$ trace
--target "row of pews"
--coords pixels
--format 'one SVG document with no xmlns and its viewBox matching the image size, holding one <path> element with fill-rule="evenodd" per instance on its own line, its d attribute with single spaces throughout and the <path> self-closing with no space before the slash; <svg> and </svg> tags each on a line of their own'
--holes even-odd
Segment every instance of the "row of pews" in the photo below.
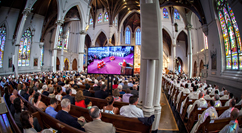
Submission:
<svg viewBox="0 0 242 133">
<path fill-rule="evenodd" d="M 106 113 L 102 113 L 102 121 L 106 122 L 111 123 L 115 126 L 116 130 L 116 132 L 121 133 L 147 133 L 151 132 L 151 126 L 149 126 L 142 124 L 143 123 L 138 120 L 138 118 L 129 118 L 118 115 L 114 115 Z M 19 96 L 23 101 L 28 110 L 33 114 L 33 116 L 37 118 L 40 125 L 43 129 L 46 128 L 52 128 L 61 132 L 65 133 L 68 132 L 82 132 L 84 131 L 79 130 L 64 123 L 50 116 L 43 111 L 35 107 L 23 98 L 23 97 Z M 73 105 L 71 105 L 71 109 L 69 113 L 74 117 L 78 117 L 82 116 L 85 117 L 86 121 L 88 122 L 92 121 L 92 119 L 89 115 L 89 110 L 85 108 L 80 107 Z M 107 105 L 106 100 L 92 97 L 86 97 L 88 98 L 92 101 L 93 105 L 97 106 L 101 109 L 105 106 Z M 48 106 L 50 103 L 50 98 L 46 96 L 42 95 L 42 97 L 41 101 L 45 103 Z M 120 102 L 116 102 L 115 101 L 114 106 L 120 108 L 125 105 L 128 105 L 128 103 Z M 13 118 L 10 113 L 8 117 L 12 122 L 16 125 Z M 57 111 L 61 110 L 61 106 L 59 101 L 56 110 Z M 85 88 L 83 84 L 81 87 L 80 85 L 81 91 Z M 12 86 L 10 84 L 9 86 L 11 91 L 13 90 Z M 66 95 L 64 92 L 62 96 Z M 17 132 L 21 131 L 16 127 L 19 131 L 15 131 Z"/>
<path fill-rule="evenodd" d="M 199 116 L 208 108 L 199 108 L 198 109 L 197 104 L 190 114 L 189 118 L 186 117 L 187 109 L 189 105 L 194 103 L 197 100 L 195 99 L 187 99 L 184 105 L 182 110 L 183 110 L 181 115 L 180 112 L 182 101 L 184 101 L 188 95 L 189 94 L 183 94 L 183 92 L 181 92 L 181 95 L 179 103 L 177 105 L 176 103 L 178 96 L 179 93 L 178 88 L 171 83 L 163 77 L 162 80 L 162 86 L 165 92 L 168 97 L 169 101 L 174 108 L 177 109 L 174 111 L 177 111 L 186 128 L 187 132 L 190 132 L 195 124 L 198 120 Z M 230 118 L 220 119 L 211 120 L 211 119 L 209 116 L 199 127 L 197 131 L 198 132 L 206 133 L 209 132 L 217 132 L 221 130 L 225 125 L 229 124 L 230 120 Z M 215 108 L 219 116 L 226 110 L 230 107 L 226 107 L 222 106 L 224 107 L 217 107 Z M 242 115 L 238 117 L 238 121 L 241 126 L 242 123 Z M 225 104 L 227 100 L 220 100 L 223 106 Z M 236 105 L 235 108 L 241 109 L 241 105 Z M 170 92 L 170 94 L 167 93 Z M 209 102 L 209 100 L 206 101 Z"/>
</svg>

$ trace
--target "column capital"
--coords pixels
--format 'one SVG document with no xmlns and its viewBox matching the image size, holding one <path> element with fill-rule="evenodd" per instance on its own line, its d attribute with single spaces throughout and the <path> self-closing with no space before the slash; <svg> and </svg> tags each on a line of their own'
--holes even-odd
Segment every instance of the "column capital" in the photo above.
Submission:
<svg viewBox="0 0 242 133">
<path fill-rule="evenodd" d="M 85 52 L 78 52 L 78 54 L 85 54 Z"/>
<path fill-rule="evenodd" d="M 39 45 L 40 48 L 43 48 L 44 44 L 44 42 L 40 42 Z"/>
<path fill-rule="evenodd" d="M 27 16 L 31 11 L 31 8 L 25 8 L 22 13 L 22 14 Z"/>
<path fill-rule="evenodd" d="M 86 35 L 87 34 L 85 30 L 81 30 L 79 33 L 79 34 L 84 35 Z"/>
<path fill-rule="evenodd" d="M 191 24 L 187 24 L 186 27 L 187 30 L 191 30 L 192 29 L 192 25 Z"/>
<path fill-rule="evenodd" d="M 59 25 L 61 25 L 65 22 L 62 20 L 57 20 L 56 24 Z"/>
<path fill-rule="evenodd" d="M 176 47 L 176 44 L 172 44 L 173 47 Z"/>
<path fill-rule="evenodd" d="M 203 32 L 207 37 L 208 33 L 208 25 L 207 24 L 203 24 L 202 27 Z"/>
</svg>

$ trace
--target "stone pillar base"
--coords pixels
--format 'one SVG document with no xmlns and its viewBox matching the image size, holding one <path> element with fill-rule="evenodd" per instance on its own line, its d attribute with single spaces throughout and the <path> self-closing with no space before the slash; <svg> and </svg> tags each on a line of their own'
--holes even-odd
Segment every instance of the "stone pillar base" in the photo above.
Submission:
<svg viewBox="0 0 242 133">
<path fill-rule="evenodd" d="M 160 121 L 161 111 L 162 107 L 160 106 L 156 106 L 155 105 L 154 110 L 155 119 L 152 125 L 152 130 L 157 130 L 159 126 Z"/>
</svg>

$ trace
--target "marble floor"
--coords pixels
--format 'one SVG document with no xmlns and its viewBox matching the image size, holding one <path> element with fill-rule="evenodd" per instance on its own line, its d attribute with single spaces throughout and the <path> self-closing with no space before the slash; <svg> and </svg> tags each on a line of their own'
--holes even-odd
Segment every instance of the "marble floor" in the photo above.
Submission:
<svg viewBox="0 0 242 133">
<path fill-rule="evenodd" d="M 187 132 L 183 123 L 180 118 L 179 114 L 177 113 L 173 107 L 174 106 L 170 106 L 170 104 L 165 94 L 166 93 L 161 93 L 161 96 L 160 103 L 162 107 L 160 121 L 158 129 L 158 133 L 181 133 L 179 132 L 185 133 Z"/>
</svg>

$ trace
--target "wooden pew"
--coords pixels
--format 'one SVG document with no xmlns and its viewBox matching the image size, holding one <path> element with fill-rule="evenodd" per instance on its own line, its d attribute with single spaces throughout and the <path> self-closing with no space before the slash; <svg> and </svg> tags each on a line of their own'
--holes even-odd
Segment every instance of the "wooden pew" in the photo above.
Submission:
<svg viewBox="0 0 242 133">
<path fill-rule="evenodd" d="M 209 115 L 204 122 L 199 126 L 197 131 L 200 132 L 204 133 L 213 132 L 219 132 L 223 127 L 229 123 L 231 119 L 229 118 L 221 119 L 217 119 L 211 120 L 211 118 Z M 242 117 L 241 115 L 240 117 Z"/>
<path fill-rule="evenodd" d="M 9 133 L 13 132 L 16 133 L 21 133 L 21 131 L 17 125 L 12 115 L 8 106 L 6 105 L 7 111 L 9 111 L 5 114 L 2 114 L 2 117 L 4 121 L 5 122 L 7 127 L 6 127 L 9 132 Z M 4 98 L 5 102 L 6 103 L 6 101 Z M 11 129 L 11 132 L 10 131 Z"/>
<path fill-rule="evenodd" d="M 39 110 L 31 115 L 33 115 L 33 116 L 37 118 L 39 123 L 42 128 L 42 129 L 47 128 L 52 128 L 59 131 L 57 132 L 60 133 L 58 132 L 64 133 L 84 133 L 84 132 L 80 130 L 70 126 L 52 117 L 45 113 L 40 110 Z"/>
<path fill-rule="evenodd" d="M 28 111 L 29 111 L 34 115 L 32 116 L 37 117 L 38 121 L 39 122 L 41 127 L 44 128 L 49 128 L 51 127 L 57 130 L 59 131 L 57 132 L 64 133 L 69 133 L 67 132 L 72 133 L 77 132 L 84 133 L 84 132 L 80 130 L 70 126 L 52 117 L 45 113 L 41 110 L 35 107 L 30 103 L 24 99 L 24 98 L 20 96 L 20 97 L 23 101 L 25 105 L 28 109 Z"/>
<path fill-rule="evenodd" d="M 102 121 L 106 122 L 111 123 L 115 126 L 116 130 L 116 132 L 121 133 L 128 133 L 126 132 L 133 133 L 150 133 L 151 131 L 151 126 L 147 126 L 143 124 L 136 118 L 129 118 L 118 115 L 114 115 L 106 113 L 102 113 Z M 71 110 L 69 113 L 73 116 L 78 117 L 82 116 L 86 118 L 87 121 L 92 121 L 92 119 L 89 115 L 89 110 L 85 108 L 83 108 L 73 105 L 71 105 Z M 60 105 L 58 105 L 57 109 L 61 109 Z"/>
</svg>

